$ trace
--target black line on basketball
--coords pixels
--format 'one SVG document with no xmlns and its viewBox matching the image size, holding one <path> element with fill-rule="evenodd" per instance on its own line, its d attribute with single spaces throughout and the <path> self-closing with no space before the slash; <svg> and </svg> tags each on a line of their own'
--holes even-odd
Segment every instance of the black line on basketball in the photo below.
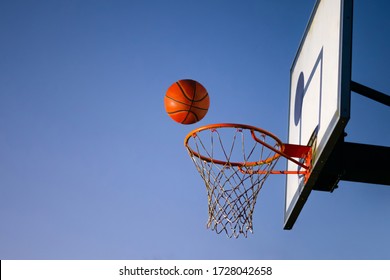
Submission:
<svg viewBox="0 0 390 280">
<path fill-rule="evenodd" d="M 186 103 L 181 101 L 179 101 L 176 99 L 169 96 L 166 96 L 166 98 L 170 98 L 169 99 L 174 101 L 178 103 L 183 105 L 190 106 L 190 110 L 192 108 L 194 108 L 202 110 L 208 110 L 208 108 L 206 108 L 195 106 L 193 105 L 191 108 L 191 104 Z"/>
<path fill-rule="evenodd" d="M 193 112 L 192 111 L 188 111 L 186 117 L 184 119 L 181 123 L 184 124 L 185 124 L 185 123 L 187 119 L 190 114 L 194 115 L 196 120 L 195 122 L 198 122 L 199 120 L 198 116 Z"/>
<path fill-rule="evenodd" d="M 190 101 L 191 102 L 193 102 L 193 99 L 190 98 L 180 84 L 179 81 L 175 83 L 179 86 L 179 88 L 181 91 L 184 97 Z"/>
</svg>

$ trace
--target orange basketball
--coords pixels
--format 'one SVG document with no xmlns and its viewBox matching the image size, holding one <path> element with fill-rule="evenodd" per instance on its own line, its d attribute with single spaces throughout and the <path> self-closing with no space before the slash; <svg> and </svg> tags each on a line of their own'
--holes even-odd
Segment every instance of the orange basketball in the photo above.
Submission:
<svg viewBox="0 0 390 280">
<path fill-rule="evenodd" d="M 175 121 L 182 124 L 192 124 L 197 122 L 201 120 L 206 114 L 208 110 L 210 102 L 208 93 L 206 89 L 198 82 L 193 80 L 188 79 L 184 79 L 176 82 L 169 87 L 167 91 L 164 99 L 165 109 L 169 116 Z"/>
</svg>

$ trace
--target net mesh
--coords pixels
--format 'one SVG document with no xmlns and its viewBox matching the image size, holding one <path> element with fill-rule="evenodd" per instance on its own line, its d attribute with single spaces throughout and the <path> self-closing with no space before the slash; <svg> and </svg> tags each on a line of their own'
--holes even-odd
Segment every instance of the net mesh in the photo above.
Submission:
<svg viewBox="0 0 390 280">
<path fill-rule="evenodd" d="M 237 238 L 241 235 L 247 237 L 249 231 L 253 233 L 252 217 L 256 200 L 264 182 L 275 165 L 279 156 L 259 142 L 254 140 L 252 133 L 256 133 L 256 138 L 279 150 L 281 144 L 268 135 L 247 129 L 233 127 L 223 127 L 204 130 L 192 134 L 186 146 L 190 156 L 206 185 L 208 200 L 208 216 L 207 227 L 219 233 L 225 232 L 227 236 Z"/>
</svg>

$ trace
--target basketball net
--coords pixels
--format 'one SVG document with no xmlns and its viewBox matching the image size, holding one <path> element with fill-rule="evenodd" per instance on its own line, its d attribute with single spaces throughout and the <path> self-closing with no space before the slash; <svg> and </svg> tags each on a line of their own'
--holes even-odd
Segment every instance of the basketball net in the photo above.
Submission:
<svg viewBox="0 0 390 280">
<path fill-rule="evenodd" d="M 186 136 L 185 145 L 192 160 L 205 183 L 208 197 L 208 216 L 207 227 L 219 233 L 225 232 L 228 237 L 238 237 L 242 235 L 247 237 L 248 231 L 253 233 L 253 227 L 252 218 L 257 197 L 266 179 L 275 165 L 280 155 L 273 150 L 282 150 L 283 145 L 278 139 L 269 133 L 253 127 L 241 125 L 235 126 L 231 124 L 221 124 L 213 127 L 205 127 L 195 130 Z M 273 148 L 267 148 L 264 143 Z"/>
</svg>

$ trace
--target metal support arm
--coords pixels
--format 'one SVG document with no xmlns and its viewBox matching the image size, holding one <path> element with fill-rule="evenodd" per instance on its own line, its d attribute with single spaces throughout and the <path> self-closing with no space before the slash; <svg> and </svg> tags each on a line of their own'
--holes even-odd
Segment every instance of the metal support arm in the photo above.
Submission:
<svg viewBox="0 0 390 280">
<path fill-rule="evenodd" d="M 378 91 L 358 83 L 357 82 L 351 81 L 350 86 L 351 91 L 352 91 L 366 97 L 383 104 L 385 105 L 390 106 L 390 96 Z"/>
</svg>

